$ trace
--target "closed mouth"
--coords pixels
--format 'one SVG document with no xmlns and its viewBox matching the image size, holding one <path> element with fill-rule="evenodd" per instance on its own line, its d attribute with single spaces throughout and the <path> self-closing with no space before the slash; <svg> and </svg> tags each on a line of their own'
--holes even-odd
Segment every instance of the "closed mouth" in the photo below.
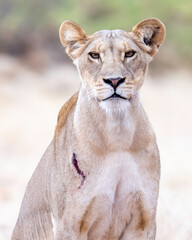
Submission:
<svg viewBox="0 0 192 240">
<path fill-rule="evenodd" d="M 126 100 L 130 100 L 126 98 L 121 96 L 122 95 L 120 95 L 116 93 L 115 93 L 109 97 L 102 100 L 103 101 L 107 100 L 111 98 L 120 98 Z"/>
</svg>

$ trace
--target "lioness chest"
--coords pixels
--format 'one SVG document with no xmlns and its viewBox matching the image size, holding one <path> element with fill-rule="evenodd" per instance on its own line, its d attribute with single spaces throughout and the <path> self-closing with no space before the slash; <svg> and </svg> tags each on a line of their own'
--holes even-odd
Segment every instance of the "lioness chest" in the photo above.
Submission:
<svg viewBox="0 0 192 240">
<path fill-rule="evenodd" d="M 79 225 L 79 229 L 82 239 L 86 239 L 85 235 L 89 240 L 94 239 L 120 239 L 128 225 L 132 222 L 133 215 L 135 220 L 139 225 L 141 221 L 145 221 L 145 217 L 142 211 L 143 207 L 142 208 L 144 193 L 142 181 L 142 171 L 135 160 L 134 156 L 126 152 L 117 152 L 115 153 L 107 154 L 101 161 L 97 163 L 87 176 L 82 186 L 77 188 L 75 193 L 73 195 L 73 201 L 70 202 L 73 206 L 74 215 Z"/>
</svg>

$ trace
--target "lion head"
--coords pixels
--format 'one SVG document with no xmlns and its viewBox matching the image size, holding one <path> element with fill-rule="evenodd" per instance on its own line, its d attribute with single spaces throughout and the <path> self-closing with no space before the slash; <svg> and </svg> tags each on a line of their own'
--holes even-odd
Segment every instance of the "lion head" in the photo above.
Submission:
<svg viewBox="0 0 192 240">
<path fill-rule="evenodd" d="M 82 86 L 86 89 L 88 96 L 97 100 L 103 105 L 110 102 L 112 104 L 119 102 L 128 103 L 134 99 L 143 83 L 144 77 L 149 63 L 163 41 L 165 36 L 165 28 L 162 22 L 154 18 L 147 19 L 139 23 L 129 32 L 122 30 L 105 30 L 99 31 L 91 35 L 87 35 L 84 30 L 74 23 L 70 21 L 64 21 L 60 28 L 60 38 L 63 45 L 66 49 L 67 54 L 73 59 L 79 71 L 82 82 Z"/>
</svg>

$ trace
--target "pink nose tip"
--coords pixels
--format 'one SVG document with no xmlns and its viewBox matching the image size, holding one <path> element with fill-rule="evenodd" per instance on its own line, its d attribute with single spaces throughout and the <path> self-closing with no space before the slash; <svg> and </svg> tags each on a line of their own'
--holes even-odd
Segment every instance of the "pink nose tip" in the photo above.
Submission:
<svg viewBox="0 0 192 240">
<path fill-rule="evenodd" d="M 110 85 L 115 89 L 122 83 L 125 81 L 125 78 L 120 77 L 118 78 L 106 78 L 108 79 L 103 78 L 103 79 L 105 83 Z"/>
</svg>

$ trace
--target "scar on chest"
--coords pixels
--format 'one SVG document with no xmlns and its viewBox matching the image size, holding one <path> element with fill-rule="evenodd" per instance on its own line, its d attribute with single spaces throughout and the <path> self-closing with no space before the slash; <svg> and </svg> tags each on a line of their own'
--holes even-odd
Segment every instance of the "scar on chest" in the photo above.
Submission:
<svg viewBox="0 0 192 240">
<path fill-rule="evenodd" d="M 86 178 L 86 176 L 83 171 L 79 168 L 77 157 L 75 153 L 73 153 L 72 162 L 73 165 L 76 170 L 76 171 L 82 178 L 80 186 L 77 188 L 80 189 L 82 187 Z"/>
</svg>

